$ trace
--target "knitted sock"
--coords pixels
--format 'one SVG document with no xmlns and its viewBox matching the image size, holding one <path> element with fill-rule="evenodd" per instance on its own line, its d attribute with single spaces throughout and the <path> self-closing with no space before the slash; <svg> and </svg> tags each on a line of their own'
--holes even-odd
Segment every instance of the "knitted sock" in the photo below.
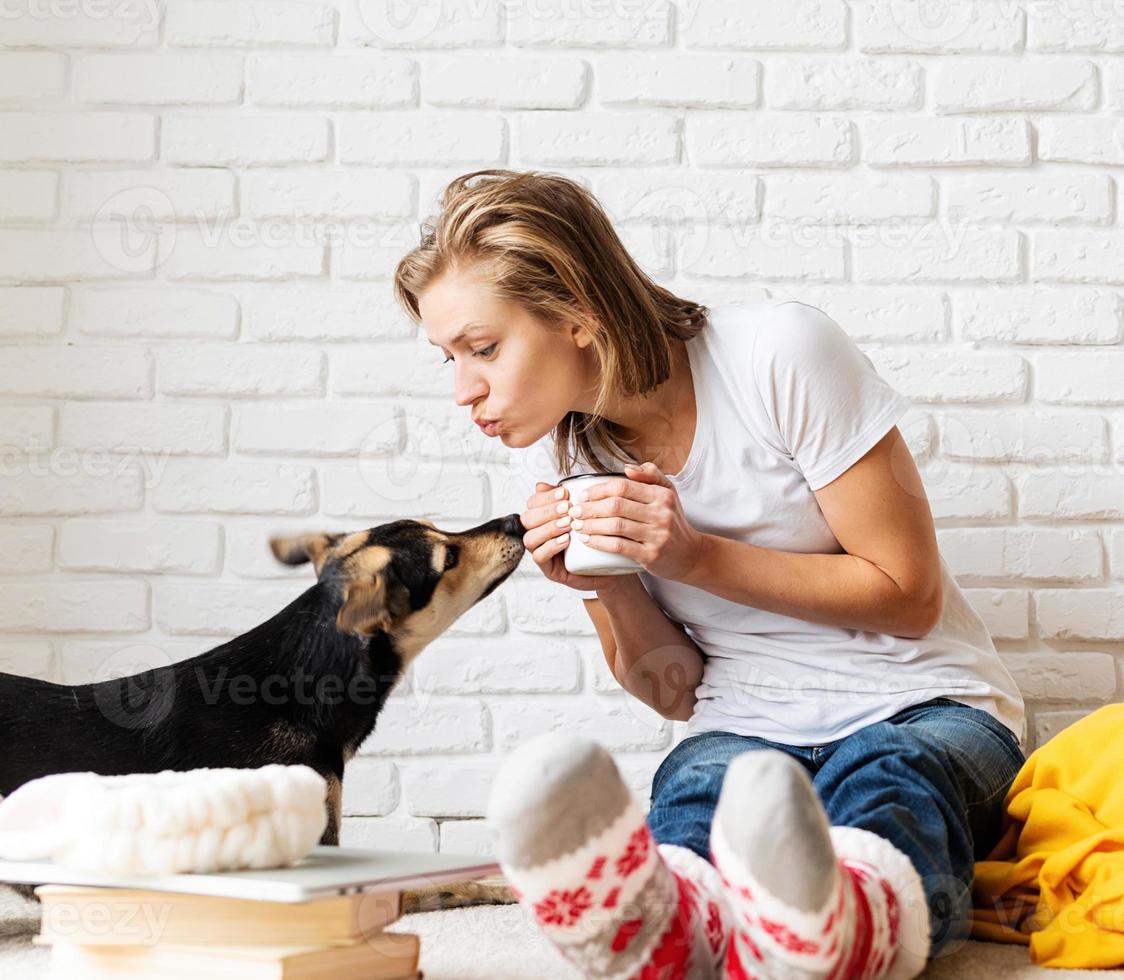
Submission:
<svg viewBox="0 0 1124 980">
<path fill-rule="evenodd" d="M 718 974 L 732 922 L 716 869 L 703 857 L 675 844 L 654 844 L 644 815 L 608 752 L 591 738 L 550 734 L 532 738 L 507 756 L 492 785 L 487 822 L 501 867 L 521 904 L 532 913 L 540 930 L 586 977 L 638 980 L 709 980 Z"/>
<path fill-rule="evenodd" d="M 882 837 L 857 827 L 831 827 L 804 768 L 784 752 L 755 749 L 735 757 L 727 769 L 711 829 L 711 853 L 735 913 L 735 926 L 725 963 L 725 977 L 738 980 L 762 975 L 773 980 L 909 980 L 925 970 L 928 951 L 928 908 L 919 877 L 908 857 Z"/>
</svg>

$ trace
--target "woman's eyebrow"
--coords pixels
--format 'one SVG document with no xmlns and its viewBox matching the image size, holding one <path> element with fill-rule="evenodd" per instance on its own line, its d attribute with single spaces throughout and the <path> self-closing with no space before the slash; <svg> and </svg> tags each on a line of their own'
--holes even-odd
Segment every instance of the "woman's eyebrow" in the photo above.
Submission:
<svg viewBox="0 0 1124 980">
<path fill-rule="evenodd" d="M 481 323 L 471 323 L 464 326 L 461 330 L 450 342 L 450 346 L 456 346 L 466 335 L 470 331 L 477 328 L 483 328 L 486 326 Z M 430 345 L 440 347 L 442 345 L 429 341 Z"/>
</svg>

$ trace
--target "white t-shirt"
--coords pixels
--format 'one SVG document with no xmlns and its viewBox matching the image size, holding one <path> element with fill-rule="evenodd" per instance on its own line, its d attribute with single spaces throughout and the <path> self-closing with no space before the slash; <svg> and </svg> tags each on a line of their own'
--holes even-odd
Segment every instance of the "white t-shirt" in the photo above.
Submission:
<svg viewBox="0 0 1124 980">
<path fill-rule="evenodd" d="M 677 491 L 686 517 L 697 530 L 782 551 L 825 554 L 844 553 L 812 495 L 866 454 L 912 407 L 909 400 L 889 385 L 841 327 L 821 310 L 801 302 L 768 300 L 759 303 L 712 306 L 708 324 L 686 344 L 695 387 L 697 415 L 695 438 L 683 469 L 668 476 Z M 706 657 L 687 736 L 714 729 L 759 736 L 790 745 L 817 745 L 842 737 L 918 703 L 943 695 L 991 713 L 1025 745 L 1027 732 L 1022 695 L 998 655 L 986 627 L 957 584 L 942 556 L 943 607 L 939 622 L 921 639 L 818 623 L 759 609 L 645 572 L 637 573 L 650 595 L 672 620 L 681 623 Z M 538 479 L 556 484 L 560 476 L 553 462 L 553 435 L 548 434 L 532 446 L 517 451 L 520 512 Z M 596 599 L 596 591 L 577 594 Z"/>
</svg>

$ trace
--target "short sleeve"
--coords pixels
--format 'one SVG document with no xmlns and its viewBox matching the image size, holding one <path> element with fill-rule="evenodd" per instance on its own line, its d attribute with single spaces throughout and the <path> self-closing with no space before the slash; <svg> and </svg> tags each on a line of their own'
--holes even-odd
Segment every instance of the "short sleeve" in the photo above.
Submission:
<svg viewBox="0 0 1124 980">
<path fill-rule="evenodd" d="M 553 437 L 549 434 L 527 448 L 510 450 L 513 456 L 511 486 L 502 513 L 516 512 L 520 513 L 525 509 L 527 500 L 534 492 L 536 482 L 541 481 L 556 485 L 562 477 L 554 462 Z M 594 590 L 575 592 L 581 599 L 597 599 L 599 594 Z"/>
<path fill-rule="evenodd" d="M 754 330 L 752 365 L 759 392 L 780 439 L 814 491 L 832 482 L 869 451 L 911 407 L 911 402 L 880 376 L 871 361 L 837 322 L 819 309 L 794 300 L 776 304 Z"/>
</svg>

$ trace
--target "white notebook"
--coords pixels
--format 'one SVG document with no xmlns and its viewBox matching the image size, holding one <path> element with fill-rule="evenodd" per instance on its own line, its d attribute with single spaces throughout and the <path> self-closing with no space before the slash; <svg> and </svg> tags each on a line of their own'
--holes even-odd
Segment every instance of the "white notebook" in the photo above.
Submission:
<svg viewBox="0 0 1124 980">
<path fill-rule="evenodd" d="M 0 860 L 0 882 L 42 884 L 49 883 L 133 888 L 284 902 L 297 902 L 353 892 L 419 888 L 502 873 L 498 863 L 480 856 L 422 852 L 400 852 L 318 845 L 298 863 L 288 867 L 227 871 L 203 874 L 189 873 L 146 876 L 111 876 L 71 871 L 48 860 L 20 861 Z"/>
</svg>

